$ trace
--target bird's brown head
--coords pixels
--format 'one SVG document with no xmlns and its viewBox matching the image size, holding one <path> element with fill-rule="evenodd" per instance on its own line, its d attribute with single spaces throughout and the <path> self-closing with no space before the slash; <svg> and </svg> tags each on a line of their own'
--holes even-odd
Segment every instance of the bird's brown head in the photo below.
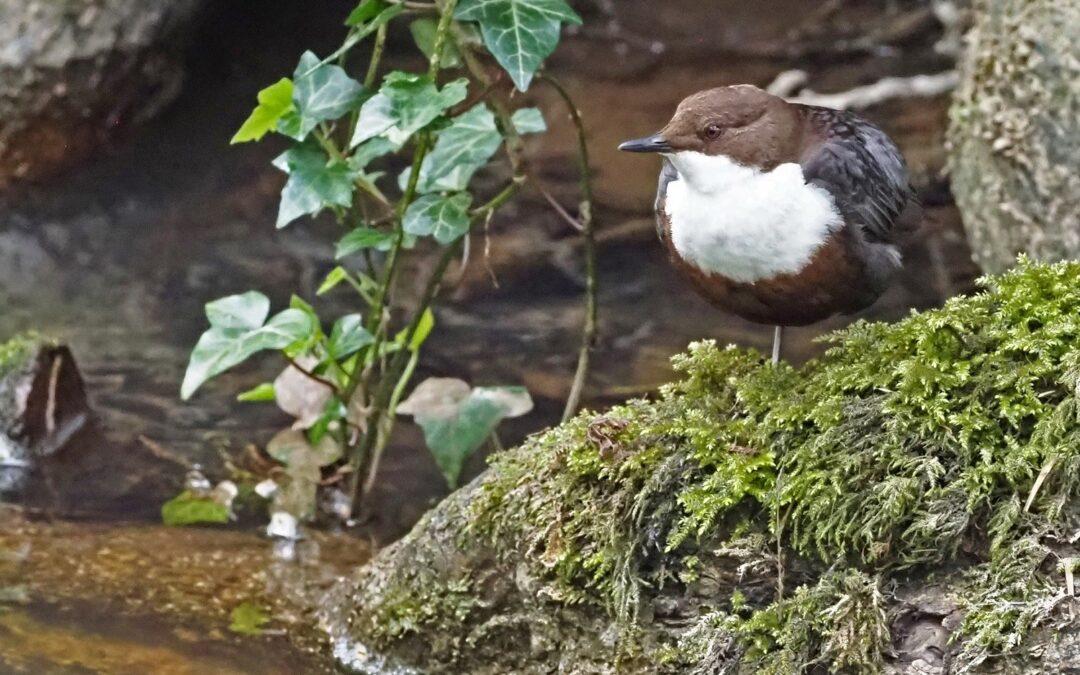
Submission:
<svg viewBox="0 0 1080 675">
<path fill-rule="evenodd" d="M 752 85 L 736 85 L 706 90 L 689 96 L 680 103 L 671 121 L 658 133 L 652 136 L 623 143 L 619 146 L 621 150 L 631 152 L 650 152 L 671 155 L 686 152 L 699 153 L 709 156 L 724 156 L 741 165 L 769 170 L 782 163 L 795 160 L 802 139 L 799 130 L 800 119 L 795 106 Z"/>
</svg>

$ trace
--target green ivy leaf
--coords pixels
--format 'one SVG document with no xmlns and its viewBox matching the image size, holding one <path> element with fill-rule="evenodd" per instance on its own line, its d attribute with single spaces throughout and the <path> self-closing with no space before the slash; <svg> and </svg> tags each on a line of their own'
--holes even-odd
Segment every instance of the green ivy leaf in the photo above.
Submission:
<svg viewBox="0 0 1080 675">
<path fill-rule="evenodd" d="M 484 166 L 496 152 L 502 142 L 502 137 L 496 125 L 494 116 L 485 104 L 479 104 L 452 120 L 451 124 L 440 132 L 435 145 L 422 163 L 417 190 L 422 193 L 464 190 L 477 170 Z M 402 175 L 406 181 L 411 169 L 406 169 Z"/>
<path fill-rule="evenodd" d="M 207 497 L 200 497 L 186 491 L 161 505 L 162 522 L 168 526 L 184 526 L 200 524 L 228 524 L 230 515 L 228 507 Z"/>
<path fill-rule="evenodd" d="M 468 211 L 472 198 L 470 194 L 463 192 L 448 196 L 432 194 L 422 196 L 409 206 L 405 214 L 403 225 L 405 233 L 417 236 L 432 236 L 442 245 L 450 244 L 469 231 L 470 219 Z"/>
<path fill-rule="evenodd" d="M 258 105 L 229 142 L 233 144 L 259 140 L 267 133 L 275 128 L 280 118 L 287 112 L 293 109 L 293 82 L 287 78 L 283 78 L 276 83 L 261 90 L 257 95 Z"/>
<path fill-rule="evenodd" d="M 398 149 L 393 143 L 386 138 L 382 137 L 376 137 L 356 147 L 349 159 L 349 164 L 355 171 L 363 171 L 368 165 L 372 161 L 395 151 Z"/>
<path fill-rule="evenodd" d="M 479 24 L 485 45 L 521 91 L 527 90 L 535 73 L 546 58 L 553 52 L 559 41 L 561 23 L 581 24 L 581 17 L 563 0 L 460 0 L 454 17 L 462 21 L 473 21 Z"/>
<path fill-rule="evenodd" d="M 362 85 L 349 77 L 345 71 L 337 65 L 324 63 L 310 50 L 302 55 L 294 75 L 293 100 L 299 120 L 298 127 L 290 130 L 292 137 L 302 141 L 319 122 L 336 119 L 359 106 L 363 93 Z"/>
<path fill-rule="evenodd" d="M 435 146 L 422 163 L 417 189 L 421 194 L 433 192 L 456 192 L 466 189 L 474 174 L 488 162 L 502 144 L 502 137 L 492 113 L 485 104 L 479 104 L 455 118 L 448 127 L 440 131 Z M 540 110 L 531 108 L 517 111 L 513 116 L 514 124 L 519 133 L 537 133 L 546 130 Z M 399 175 L 399 186 L 404 189 L 412 168 L 407 168 Z"/>
<path fill-rule="evenodd" d="M 348 279 L 349 274 L 347 270 L 341 266 L 337 266 L 332 270 L 327 275 L 315 294 L 320 296 L 325 294 L 337 287 L 340 283 Z"/>
<path fill-rule="evenodd" d="M 396 71 L 387 75 L 378 93 L 362 105 L 350 147 L 355 147 L 373 138 L 384 137 L 396 148 L 401 147 L 413 134 L 427 126 L 449 108 L 466 99 L 468 80 L 463 78 L 450 82 L 439 90 L 429 76 Z"/>
<path fill-rule="evenodd" d="M 372 249 L 385 252 L 391 249 L 395 238 L 394 232 L 361 226 L 354 229 L 347 234 L 337 243 L 335 253 L 336 259 L 341 259 L 365 249 Z"/>
<path fill-rule="evenodd" d="M 423 17 L 413 21 L 410 25 L 410 31 L 417 46 L 426 57 L 430 60 L 434 51 L 438 23 L 434 18 Z M 452 41 L 448 40 L 444 42 L 443 52 L 440 59 L 441 68 L 455 68 L 461 65 L 460 54 Z"/>
<path fill-rule="evenodd" d="M 238 395 L 236 399 L 240 402 L 267 402 L 275 400 L 275 391 L 273 383 L 263 383 Z"/>
<path fill-rule="evenodd" d="M 288 174 L 289 178 L 282 192 L 276 227 L 282 228 L 301 216 L 318 213 L 324 208 L 331 206 L 351 207 L 356 174 L 346 163 L 330 159 L 320 147 L 312 144 L 305 144 L 290 149 L 274 160 L 274 165 Z"/>
<path fill-rule="evenodd" d="M 418 385 L 408 399 L 397 408 L 399 413 L 412 416 L 424 433 L 425 441 L 451 489 L 456 487 L 465 460 L 483 444 L 503 419 L 524 415 L 532 409 L 533 403 L 527 391 L 521 387 L 489 387 L 471 388 L 462 380 L 450 378 L 431 378 Z"/>
<path fill-rule="evenodd" d="M 360 26 L 372 19 L 391 6 L 384 0 L 362 0 L 350 13 L 344 23 L 349 26 Z"/>
<path fill-rule="evenodd" d="M 331 357 L 339 360 L 347 357 L 374 342 L 374 336 L 364 328 L 361 314 L 349 314 L 338 319 L 332 328 L 328 344 Z"/>
<path fill-rule="evenodd" d="M 283 310 L 263 325 L 269 310 L 269 300 L 259 292 L 249 292 L 209 303 L 205 310 L 211 327 L 203 334 L 192 352 L 181 389 L 181 396 L 185 401 L 206 381 L 242 362 L 259 351 L 281 349 L 306 338 L 319 328 L 305 311 L 294 309 Z"/>
</svg>

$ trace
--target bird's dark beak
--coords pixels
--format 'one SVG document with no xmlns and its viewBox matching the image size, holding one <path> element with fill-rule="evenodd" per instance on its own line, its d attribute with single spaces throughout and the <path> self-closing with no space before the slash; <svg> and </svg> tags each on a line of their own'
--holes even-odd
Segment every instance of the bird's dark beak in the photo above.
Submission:
<svg viewBox="0 0 1080 675">
<path fill-rule="evenodd" d="M 668 141 L 658 134 L 643 138 L 627 141 L 619 145 L 618 149 L 621 151 L 639 153 L 659 153 L 670 152 L 672 148 Z"/>
</svg>

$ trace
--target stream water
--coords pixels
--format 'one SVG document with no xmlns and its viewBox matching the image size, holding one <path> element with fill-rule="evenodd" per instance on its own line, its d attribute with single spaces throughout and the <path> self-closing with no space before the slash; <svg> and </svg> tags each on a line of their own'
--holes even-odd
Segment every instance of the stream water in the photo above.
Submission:
<svg viewBox="0 0 1080 675">
<path fill-rule="evenodd" d="M 273 143 L 228 147 L 227 138 L 249 110 L 257 88 L 291 71 L 297 55 L 308 47 L 325 54 L 341 37 L 341 3 L 276 1 L 255 12 L 217 7 L 197 35 L 186 90 L 166 113 L 123 143 L 50 184 L 21 189 L 0 202 L 0 339 L 33 328 L 69 342 L 84 373 L 94 405 L 110 428 L 147 438 L 186 460 L 215 467 L 220 449 L 265 441 L 285 420 L 271 408 L 235 404 L 233 394 L 274 374 L 276 366 L 265 361 L 223 376 L 187 405 L 178 401 L 178 386 L 190 347 L 204 328 L 203 302 L 252 288 L 266 291 L 279 307 L 293 290 L 310 299 L 323 275 L 333 266 L 330 223 L 299 224 L 278 232 L 272 226 L 282 177 L 268 162 L 280 148 Z M 815 90 L 840 90 L 884 76 L 940 71 L 949 61 L 932 53 L 933 31 L 902 43 L 849 53 L 812 45 L 837 43 L 827 37 L 889 20 L 884 5 L 906 12 L 908 3 L 850 2 L 823 27 L 815 27 L 815 4 L 786 0 L 769 3 L 622 0 L 582 3 L 587 27 L 566 40 L 551 65 L 579 102 L 592 141 L 600 238 L 601 339 L 585 399 L 594 407 L 650 392 L 671 376 L 667 359 L 695 338 L 765 347 L 772 331 L 722 314 L 700 301 L 671 271 L 653 233 L 650 211 L 657 167 L 653 161 L 618 154 L 617 142 L 659 129 L 683 95 L 710 86 L 739 82 L 766 85 L 778 72 L 796 65 L 808 71 Z M 569 386 L 582 315 L 580 253 L 574 232 L 535 193 L 528 193 L 493 222 L 490 265 L 497 287 L 477 252 L 438 315 L 438 329 L 425 354 L 421 374 L 455 375 L 482 384 L 525 384 L 537 400 L 537 411 L 513 424 L 505 438 L 512 442 L 555 421 Z M 107 588 L 57 593 L 48 558 L 38 560 L 32 605 L 0 615 L 0 668 L 18 672 L 150 672 L 113 667 L 121 653 L 161 666 L 152 672 L 312 672 L 287 643 L 260 642 L 259 650 L 239 648 L 233 639 L 185 636 L 175 623 L 129 619 L 130 606 L 118 615 L 70 610 L 69 600 L 99 606 Z M 896 285 L 864 316 L 891 320 L 970 288 L 975 272 L 942 176 L 947 98 L 893 102 L 865 112 L 900 142 L 928 210 L 923 236 L 906 251 L 907 267 Z M 402 533 L 446 489 L 417 432 L 404 426 L 387 459 L 375 503 L 381 540 Z M 552 132 L 529 143 L 528 158 L 551 192 L 568 206 L 576 203 L 572 129 L 550 91 L 529 96 L 544 110 Z M 145 525 L 65 525 L 103 540 L 132 535 L 131 559 L 161 560 L 149 553 L 166 542 Z M 812 338 L 851 319 L 839 317 L 825 325 L 790 331 L 785 356 L 798 363 L 821 350 Z M 72 554 L 50 548 L 48 530 L 7 531 L 4 547 Z M 181 545 L 217 551 L 229 567 L 238 543 L 221 544 L 222 532 L 209 531 Z M 763 49 L 776 44 L 807 44 L 802 53 L 788 56 Z M 170 614 L 170 606 L 145 606 L 132 616 Z M 202 558 L 192 569 L 211 577 L 217 568 Z M 81 662 L 67 657 L 91 643 L 96 649 Z M 245 545 L 267 546 L 252 534 Z M 219 614 L 198 619 L 220 624 Z M 483 467 L 478 456 L 467 471 Z"/>
</svg>

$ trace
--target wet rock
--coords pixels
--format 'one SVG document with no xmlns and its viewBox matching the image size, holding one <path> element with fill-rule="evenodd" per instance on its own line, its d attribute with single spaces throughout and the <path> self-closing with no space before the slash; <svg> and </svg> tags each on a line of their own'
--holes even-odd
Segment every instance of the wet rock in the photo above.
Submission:
<svg viewBox="0 0 1080 675">
<path fill-rule="evenodd" d="M 1076 84 L 1080 78 L 1080 48 L 1075 27 L 1080 25 L 1080 5 L 1074 2 L 1059 3 L 1054 0 L 1012 0 L 993 2 L 975 2 L 975 25 L 968 37 L 968 48 L 961 62 L 962 82 L 951 111 L 950 131 L 952 189 L 963 216 L 974 254 L 985 271 L 996 272 L 1011 266 L 1017 252 L 1025 252 L 1035 258 L 1049 261 L 1076 258 L 1080 252 L 1080 97 Z"/>
<path fill-rule="evenodd" d="M 132 439 L 106 430 L 91 410 L 83 380 L 69 348 L 36 336 L 21 336 L 0 345 L 0 497 L 21 502 L 56 515 L 112 515 L 130 517 L 156 517 L 159 505 L 174 494 L 183 476 L 185 466 L 149 441 Z"/>
<path fill-rule="evenodd" d="M 196 16 L 203 0 L 84 0 L 44 1 L 0 0 L 0 188 L 14 179 L 39 177 L 80 159 L 118 130 L 153 116 L 178 93 L 182 77 L 179 49 L 182 31 Z"/>
</svg>

